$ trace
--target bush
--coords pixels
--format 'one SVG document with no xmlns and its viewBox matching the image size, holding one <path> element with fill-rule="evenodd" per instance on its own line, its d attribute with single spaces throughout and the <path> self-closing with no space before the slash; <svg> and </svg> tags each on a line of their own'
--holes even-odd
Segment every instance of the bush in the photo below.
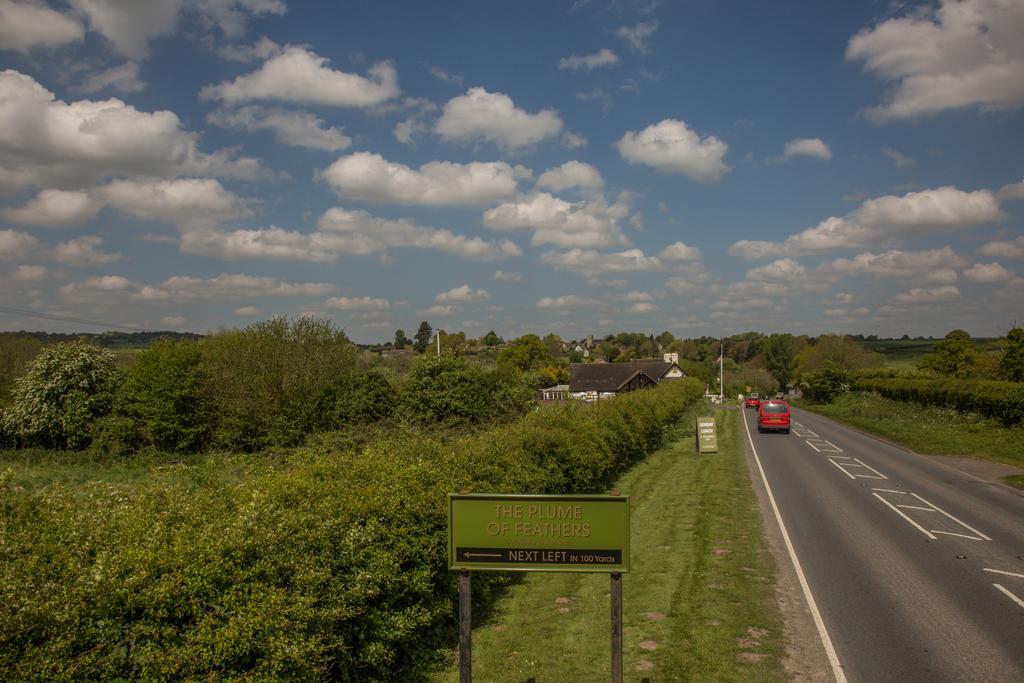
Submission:
<svg viewBox="0 0 1024 683">
<path fill-rule="evenodd" d="M 222 331 L 204 339 L 200 344 L 202 359 L 201 367 L 208 377 L 212 408 L 217 417 L 213 440 L 221 448 L 251 452 L 274 446 L 293 446 L 299 444 L 323 422 L 320 401 L 328 387 L 340 377 L 355 371 L 356 351 L 343 332 L 328 322 L 306 318 L 291 321 L 282 317 L 254 324 L 241 330 Z"/>
<path fill-rule="evenodd" d="M 319 401 L 320 429 L 325 430 L 339 429 L 351 425 L 365 425 L 390 418 L 395 413 L 398 403 L 398 395 L 388 378 L 386 373 L 378 369 L 372 369 L 368 371 L 339 375 L 324 392 Z"/>
<path fill-rule="evenodd" d="M 454 428 L 473 426 L 510 419 L 520 416 L 533 406 L 533 392 L 520 373 L 509 367 L 488 371 L 459 357 L 450 356 L 427 357 L 419 362 L 410 373 L 403 385 L 401 403 L 403 417 L 416 425 L 442 425 Z"/>
<path fill-rule="evenodd" d="M 0 475 L 0 572 L 0 669 L 12 680 L 89 679 L 197 680 L 201 679 L 420 680 L 444 657 L 456 634 L 456 590 L 446 562 L 446 493 L 466 489 L 479 492 L 590 493 L 602 491 L 626 468 L 658 446 L 702 393 L 698 382 L 683 380 L 590 406 L 570 405 L 533 413 L 520 422 L 448 442 L 402 433 L 355 451 L 325 452 L 320 446 L 299 451 L 281 470 L 257 470 L 251 478 L 229 485 L 183 485 L 181 476 L 163 478 L 158 474 L 129 494 L 117 487 L 92 482 L 82 493 L 53 488 L 39 492 L 15 492 Z M 483 572 L 474 577 L 475 605 L 486 608 L 504 577 Z"/>
<path fill-rule="evenodd" d="M 36 445 L 59 449 L 81 449 L 88 445 L 93 421 L 109 413 L 118 380 L 113 355 L 108 351 L 94 347 L 84 341 L 55 344 L 42 350 L 29 365 L 24 375 L 15 380 L 11 404 L 3 413 L 4 430 L 22 445 Z"/>
<path fill-rule="evenodd" d="M 829 403 L 837 396 L 850 390 L 850 373 L 837 363 L 830 361 L 825 361 L 819 369 L 805 374 L 800 386 L 804 394 L 810 399 L 824 403 Z"/>
<path fill-rule="evenodd" d="M 207 377 L 201 366 L 202 357 L 200 347 L 194 342 L 162 339 L 140 352 L 127 372 L 119 393 L 116 408 L 117 412 L 136 421 L 141 430 L 140 439 L 161 450 L 182 453 L 200 451 L 208 439 L 213 425 L 209 396 L 210 389 Z"/>
<path fill-rule="evenodd" d="M 997 419 L 1008 425 L 1024 422 L 1024 385 L 1014 382 L 986 380 L 970 380 L 951 378 L 928 379 L 863 377 L 856 380 L 854 388 L 861 391 L 871 391 L 895 400 L 914 402 L 924 405 L 953 408 L 962 412 L 973 412 Z"/>
<path fill-rule="evenodd" d="M 92 423 L 89 451 L 105 458 L 121 458 L 133 454 L 142 446 L 144 439 L 140 424 L 130 417 L 115 415 L 108 415 L 98 419 Z"/>
</svg>

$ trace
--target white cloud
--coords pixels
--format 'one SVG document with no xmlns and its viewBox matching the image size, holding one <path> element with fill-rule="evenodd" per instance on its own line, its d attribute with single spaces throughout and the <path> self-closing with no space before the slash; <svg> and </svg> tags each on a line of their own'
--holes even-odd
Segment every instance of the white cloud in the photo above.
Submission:
<svg viewBox="0 0 1024 683">
<path fill-rule="evenodd" d="M 248 15 L 256 15 L 271 14 L 282 15 L 287 12 L 287 6 L 285 0 L 191 0 L 195 8 L 205 20 L 216 24 L 228 38 L 236 38 L 243 35 L 247 29 Z"/>
<path fill-rule="evenodd" d="M 66 266 L 77 267 L 94 267 L 124 260 L 124 256 L 120 253 L 106 253 L 100 247 L 104 241 L 100 236 L 85 236 L 58 244 L 49 251 L 49 259 Z"/>
<path fill-rule="evenodd" d="M 571 150 L 575 150 L 587 146 L 588 142 L 586 138 L 581 135 L 568 131 L 564 131 L 561 137 L 561 143 L 564 148 Z"/>
<path fill-rule="evenodd" d="M 957 271 L 951 268 L 940 268 L 927 273 L 924 278 L 925 282 L 932 284 L 955 284 L 958 280 L 958 276 Z"/>
<path fill-rule="evenodd" d="M 658 310 L 657 306 L 648 302 L 637 302 L 628 307 L 627 312 L 633 314 L 640 314 L 653 312 Z"/>
<path fill-rule="evenodd" d="M 133 59 L 140 59 L 148 55 L 149 48 L 149 40 L 157 36 L 172 32 L 176 27 L 182 0 L 166 0 L 159 2 L 120 2 L 116 0 L 71 0 L 76 9 L 87 17 L 92 30 L 99 33 L 112 43 L 117 51 Z"/>
<path fill-rule="evenodd" d="M 31 264 L 32 265 L 20 265 L 14 268 L 8 275 L 12 280 L 19 282 L 40 282 L 45 281 L 48 275 L 48 271 L 44 266 Z"/>
<path fill-rule="evenodd" d="M 729 146 L 714 136 L 708 136 L 702 139 L 681 120 L 666 119 L 639 132 L 628 132 L 615 144 L 622 157 L 631 163 L 642 164 L 667 172 L 680 173 L 702 182 L 715 182 L 730 169 L 722 160 Z"/>
<path fill-rule="evenodd" d="M 650 51 L 650 44 L 654 34 L 657 30 L 659 25 L 657 19 L 630 26 L 622 26 L 617 29 L 616 36 L 622 40 L 633 50 L 640 53 L 645 53 Z"/>
<path fill-rule="evenodd" d="M 1024 236 L 1019 236 L 1011 240 L 998 240 L 989 242 L 983 245 L 977 252 L 983 255 L 990 257 L 997 257 L 1011 259 L 1024 259 Z"/>
<path fill-rule="evenodd" d="M 258 258 L 329 263 L 344 255 L 362 256 L 375 254 L 382 255 L 394 248 L 414 248 L 446 252 L 471 260 L 499 260 L 521 255 L 523 251 L 510 240 L 495 242 L 454 233 L 448 230 L 422 226 L 409 219 L 386 219 L 375 217 L 364 211 L 350 211 L 337 206 L 325 212 L 318 221 L 318 231 L 308 234 L 275 227 L 224 232 L 204 230 L 190 231 L 182 233 L 181 247 L 183 252 L 234 259 L 249 259 Z"/>
<path fill-rule="evenodd" d="M 666 265 L 656 256 L 646 256 L 640 248 L 611 253 L 604 253 L 594 250 L 575 248 L 564 252 L 547 252 L 541 255 L 541 262 L 560 270 L 565 270 L 590 277 L 594 277 L 606 273 L 649 272 L 664 270 Z"/>
<path fill-rule="evenodd" d="M 652 295 L 647 292 L 637 291 L 633 291 L 623 294 L 614 296 L 613 298 L 620 301 L 639 302 L 648 302 L 653 300 Z"/>
<path fill-rule="evenodd" d="M 85 31 L 83 26 L 77 19 L 31 2 L 14 2 L 10 0 L 0 0 L 0 49 L 7 49 L 26 53 L 35 48 L 51 48 L 69 43 L 82 41 Z"/>
<path fill-rule="evenodd" d="M 396 71 L 390 63 L 383 62 L 370 67 L 367 78 L 328 68 L 329 60 L 316 54 L 304 47 L 289 45 L 266 61 L 259 69 L 250 74 L 240 76 L 229 82 L 206 86 L 200 93 L 201 101 L 218 100 L 228 104 L 259 100 L 279 100 L 307 104 L 346 107 L 368 107 L 380 104 L 399 95 Z"/>
<path fill-rule="evenodd" d="M 275 55 L 280 54 L 283 49 L 280 45 L 265 36 L 251 45 L 226 45 L 217 49 L 217 54 L 230 61 L 245 63 L 264 61 Z"/>
<path fill-rule="evenodd" d="M 523 280 L 523 274 L 516 272 L 507 272 L 500 270 L 496 270 L 492 276 L 493 280 L 501 282 L 518 283 Z"/>
<path fill-rule="evenodd" d="M 395 127 L 393 133 L 396 139 L 404 145 L 412 145 L 416 136 L 424 134 L 429 130 L 426 125 L 415 117 L 411 117 L 400 122 Z"/>
<path fill-rule="evenodd" d="M 826 161 L 831 160 L 833 155 L 831 150 L 828 145 L 818 138 L 805 139 L 796 139 L 788 141 L 785 145 L 783 155 L 784 159 L 789 159 L 795 156 L 807 156 Z"/>
<path fill-rule="evenodd" d="M 438 294 L 435 298 L 436 303 L 453 303 L 480 302 L 489 301 L 490 295 L 486 290 L 473 290 L 467 285 L 463 285 Z"/>
<path fill-rule="evenodd" d="M 828 268 L 845 275 L 869 275 L 875 277 L 907 277 L 919 275 L 927 275 L 932 272 L 964 267 L 967 263 L 948 246 L 943 248 L 913 252 L 890 250 L 881 254 L 861 253 L 851 259 L 839 258 L 828 264 Z"/>
<path fill-rule="evenodd" d="M 466 164 L 436 161 L 425 164 L 416 170 L 402 164 L 388 161 L 378 154 L 360 152 L 340 158 L 320 174 L 342 197 L 381 203 L 438 206 L 475 206 L 488 204 L 514 195 L 517 189 L 517 170 L 505 162 L 474 162 Z"/>
<path fill-rule="evenodd" d="M 143 220 L 168 222 L 189 229 L 210 227 L 223 221 L 250 217 L 252 213 L 238 196 L 226 190 L 218 181 L 211 179 L 181 179 L 156 181 L 122 180 L 114 181 L 100 188 L 99 192 L 111 206 L 129 215 Z"/>
<path fill-rule="evenodd" d="M 536 307 L 543 309 L 564 309 L 587 308 L 600 306 L 602 302 L 596 299 L 575 295 L 564 295 L 556 297 L 543 297 L 536 302 Z"/>
<path fill-rule="evenodd" d="M 26 233 L 10 230 L 0 230 L 0 260 L 7 261 L 17 261 L 26 259 L 36 251 L 39 247 L 39 240 L 33 236 Z"/>
<path fill-rule="evenodd" d="M 847 61 L 863 61 L 865 71 L 872 72 L 892 85 L 883 103 L 868 110 L 868 116 L 877 121 L 904 119 L 936 114 L 945 110 L 976 107 L 986 111 L 1014 109 L 1024 104 L 1024 50 L 1020 39 L 1024 28 L 1024 3 L 1004 0 L 942 0 L 939 7 L 920 6 L 908 11 L 905 16 L 889 19 L 852 37 L 845 52 Z"/>
<path fill-rule="evenodd" d="M 468 142 L 481 139 L 495 144 L 504 149 L 512 151 L 535 144 L 543 140 L 557 135 L 562 131 L 563 123 L 555 110 L 545 109 L 535 114 L 516 108 L 511 98 L 503 93 L 491 93 L 483 88 L 469 88 L 466 94 L 449 100 L 444 106 L 442 115 L 435 126 L 434 131 L 445 140 L 451 142 Z"/>
<path fill-rule="evenodd" d="M 428 70 L 431 76 L 445 83 L 453 85 L 461 86 L 463 82 L 462 76 L 448 72 L 441 68 L 436 66 L 431 66 Z"/>
<path fill-rule="evenodd" d="M 259 316 L 263 314 L 262 309 L 254 306 L 244 306 L 239 308 L 238 308 L 233 311 L 236 315 L 245 316 Z"/>
<path fill-rule="evenodd" d="M 960 298 L 960 292 L 957 287 L 950 285 L 931 289 L 921 288 L 913 288 L 907 292 L 899 294 L 895 298 L 896 301 L 903 303 L 915 304 L 920 303 L 931 303 L 953 301 Z"/>
<path fill-rule="evenodd" d="M 577 161 L 569 161 L 558 167 L 550 169 L 542 174 L 537 181 L 537 186 L 551 189 L 557 193 L 573 187 L 596 189 L 603 187 L 604 182 L 598 170 L 589 164 Z"/>
<path fill-rule="evenodd" d="M 687 245 L 680 240 L 666 247 L 659 253 L 659 257 L 664 260 L 669 261 L 687 262 L 698 261 L 702 258 L 702 254 L 700 250 L 694 247 Z"/>
<path fill-rule="evenodd" d="M 590 71 L 596 68 L 611 66 L 615 65 L 619 63 L 619 59 L 617 55 L 609 49 L 603 48 L 596 53 L 579 56 L 575 54 L 559 60 L 558 68 L 561 70 L 585 70 Z"/>
<path fill-rule="evenodd" d="M 435 305 L 424 309 L 417 310 L 417 315 L 441 317 L 445 317 L 453 315 L 459 311 L 455 306 L 447 305 Z"/>
<path fill-rule="evenodd" d="M 179 300 L 239 298 L 324 296 L 335 291 L 337 287 L 331 283 L 318 283 L 314 282 L 302 283 L 283 281 L 272 277 L 223 273 L 213 278 L 200 278 L 188 276 L 175 276 L 168 278 L 158 285 L 138 287 L 131 297 L 137 300 Z"/>
<path fill-rule="evenodd" d="M 747 271 L 746 276 L 748 280 L 768 282 L 797 282 L 806 280 L 809 274 L 806 268 L 791 258 L 784 258 L 772 262 L 763 266 Z"/>
<path fill-rule="evenodd" d="M 859 208 L 844 217 L 830 217 L 816 226 L 790 236 L 783 243 L 744 240 L 734 243 L 729 250 L 730 254 L 751 259 L 782 254 L 803 255 L 843 248 L 860 248 L 888 240 L 911 235 L 950 232 L 966 229 L 998 220 L 1003 217 L 997 199 L 990 190 L 967 192 L 948 186 L 939 188 L 908 193 L 900 197 L 889 195 L 865 201 Z"/>
<path fill-rule="evenodd" d="M 173 327 L 177 327 L 183 325 L 187 319 L 183 316 L 162 316 L 159 321 L 161 325 Z"/>
<path fill-rule="evenodd" d="M 977 283 L 985 283 L 1008 282 L 1014 278 L 1014 274 L 997 262 L 986 264 L 978 263 L 963 271 L 963 274 L 966 279 Z"/>
<path fill-rule="evenodd" d="M 78 93 L 92 94 L 109 88 L 128 93 L 141 91 L 146 87 L 146 83 L 141 79 L 139 65 L 134 62 L 127 62 L 88 76 L 80 85 L 73 89 Z"/>
<path fill-rule="evenodd" d="M 375 311 L 382 311 L 389 310 L 391 305 L 387 299 L 379 298 L 372 298 L 368 296 L 361 297 L 333 297 L 327 300 L 326 305 L 329 308 L 344 310 Z"/>
<path fill-rule="evenodd" d="M 997 198 L 1002 201 L 1019 200 L 1024 200 L 1024 182 L 1020 182 L 1021 183 L 1008 184 L 999 189 L 996 194 Z"/>
<path fill-rule="evenodd" d="M 38 193 L 36 197 L 22 207 L 0 210 L 0 215 L 7 221 L 19 224 L 52 227 L 78 227 L 92 220 L 102 208 L 102 203 L 89 193 L 85 192 L 48 189 Z"/>
<path fill-rule="evenodd" d="M 630 208 L 630 195 L 623 195 L 613 204 L 609 205 L 603 198 L 599 197 L 577 202 L 569 202 L 541 191 L 483 212 L 483 224 L 490 229 L 511 231 L 518 230 L 533 231 L 532 245 L 551 244 L 564 247 L 593 247 L 627 245 L 628 241 L 618 224 L 628 216 Z"/>
<path fill-rule="evenodd" d="M 915 160 L 903 154 L 897 150 L 886 147 L 881 148 L 882 153 L 892 161 L 897 168 L 903 168 L 910 167 L 915 165 Z"/>
<path fill-rule="evenodd" d="M 197 150 L 197 134 L 182 130 L 178 117 L 171 111 L 141 112 L 119 100 L 63 102 L 30 77 L 11 70 L 0 72 L 0 191 L 15 191 L 32 185 L 64 189 L 91 185 L 105 177 L 122 174 L 160 176 L 193 175 L 213 175 L 254 179 L 267 177 L 268 172 L 261 162 L 250 158 L 232 159 L 228 152 L 205 154 Z"/>
<path fill-rule="evenodd" d="M 221 109 L 211 112 L 207 117 L 207 122 L 221 127 L 238 129 L 250 132 L 258 130 L 270 130 L 278 142 L 288 145 L 328 151 L 336 151 L 348 148 L 352 142 L 351 138 L 343 134 L 340 129 L 333 127 L 325 127 L 323 120 L 308 112 L 291 111 L 255 105 L 249 105 L 236 110 Z"/>
</svg>

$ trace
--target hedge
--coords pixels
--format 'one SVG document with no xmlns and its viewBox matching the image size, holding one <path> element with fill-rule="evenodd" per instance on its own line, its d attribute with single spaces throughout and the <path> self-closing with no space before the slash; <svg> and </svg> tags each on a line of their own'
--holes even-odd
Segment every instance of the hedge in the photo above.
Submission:
<svg viewBox="0 0 1024 683">
<path fill-rule="evenodd" d="M 953 408 L 963 412 L 973 412 L 997 419 L 1008 425 L 1024 422 L 1024 383 L 986 380 L 970 380 L 951 378 L 919 379 L 907 378 L 860 377 L 854 381 L 854 389 L 861 391 L 872 391 L 895 400 L 921 403 L 919 404 Z"/>
<path fill-rule="evenodd" d="M 368 445 L 340 451 L 325 437 L 299 450 L 278 469 L 251 458 L 251 471 L 239 482 L 214 484 L 218 458 L 210 457 L 186 478 L 158 470 L 143 484 L 130 489 L 95 482 L 73 490 L 56 486 L 32 492 L 13 487 L 10 472 L 0 475 L 0 669 L 8 680 L 269 680 L 420 680 L 439 664 L 456 639 L 456 588 L 446 565 L 446 493 L 453 491 L 561 493 L 599 492 L 658 446 L 702 393 L 698 382 L 684 380 L 596 405 L 569 405 L 535 412 L 516 423 L 447 442 L 407 433 L 392 434 Z M 499 574 L 479 574 L 473 579 L 476 606 L 485 608 L 506 578 Z"/>
</svg>

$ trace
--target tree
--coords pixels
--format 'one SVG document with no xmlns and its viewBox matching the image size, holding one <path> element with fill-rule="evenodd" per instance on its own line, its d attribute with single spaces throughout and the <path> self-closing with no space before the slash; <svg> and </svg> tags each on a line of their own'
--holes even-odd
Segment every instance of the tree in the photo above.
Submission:
<svg viewBox="0 0 1024 683">
<path fill-rule="evenodd" d="M 406 332 L 402 329 L 397 329 L 395 332 L 393 345 L 395 349 L 403 349 L 411 342 L 406 336 Z"/>
<path fill-rule="evenodd" d="M 560 336 L 554 333 L 550 333 L 544 337 L 542 341 L 548 354 L 553 356 L 562 353 L 562 345 L 563 341 Z"/>
<path fill-rule="evenodd" d="M 826 361 L 830 361 L 840 367 L 849 370 L 881 366 L 884 360 L 881 354 L 866 350 L 863 346 L 848 336 L 836 335 L 821 335 L 813 345 L 809 345 L 799 353 L 796 366 L 799 374 L 803 374 L 814 371 L 822 367 Z"/>
<path fill-rule="evenodd" d="M 156 342 L 137 355 L 134 363 L 128 371 L 118 396 L 116 411 L 137 421 L 142 431 L 143 439 L 161 450 L 184 453 L 201 450 L 212 429 L 212 418 L 208 388 L 208 379 L 201 366 L 202 354 L 198 343 L 165 339 Z"/>
<path fill-rule="evenodd" d="M 422 321 L 419 326 L 417 331 L 414 337 L 415 341 L 412 347 L 419 353 L 424 353 L 430 344 L 432 337 L 432 328 L 427 321 Z"/>
<path fill-rule="evenodd" d="M 539 363 L 551 360 L 551 356 L 542 340 L 535 334 L 526 334 L 510 342 L 498 355 L 497 360 L 499 364 L 510 365 L 522 371 L 529 370 Z"/>
<path fill-rule="evenodd" d="M 440 337 L 440 343 L 441 353 L 456 356 L 461 356 L 467 353 L 469 346 L 464 332 L 448 333 L 438 330 Z"/>
<path fill-rule="evenodd" d="M 502 343 L 502 339 L 491 329 L 484 337 L 482 341 L 484 345 L 491 347 L 498 345 Z"/>
<path fill-rule="evenodd" d="M 797 340 L 790 334 L 776 334 L 770 336 L 762 345 L 764 360 L 767 368 L 779 382 L 779 386 L 784 390 L 788 385 L 795 369 L 798 350 Z"/>
<path fill-rule="evenodd" d="M 7 403 L 15 378 L 21 375 L 30 361 L 37 356 L 44 346 L 38 339 L 25 335 L 13 333 L 0 333 L 0 408 Z"/>
<path fill-rule="evenodd" d="M 675 341 L 675 339 L 672 333 L 668 331 L 664 331 L 656 337 L 656 341 L 661 345 L 662 349 L 668 349 L 671 344 Z"/>
<path fill-rule="evenodd" d="M 849 391 L 850 383 L 848 370 L 831 360 L 826 360 L 819 369 L 807 374 L 801 384 L 801 388 L 810 399 L 824 403 L 830 403 L 839 394 Z"/>
<path fill-rule="evenodd" d="M 1007 345 L 1005 353 L 1000 363 L 1000 372 L 1007 380 L 1019 382 L 1024 381 L 1024 328 L 1015 327 L 1007 332 Z"/>
<path fill-rule="evenodd" d="M 113 356 L 109 351 L 95 347 L 84 341 L 59 343 L 43 349 L 28 366 L 25 374 L 15 380 L 11 404 L 3 415 L 4 430 L 24 443 L 56 448 L 80 449 L 88 445 L 90 430 L 93 422 L 109 413 L 118 379 Z"/>
<path fill-rule="evenodd" d="M 934 345 L 932 353 L 926 355 L 918 364 L 921 369 L 930 370 L 939 374 L 961 378 L 966 377 L 970 374 L 978 355 L 973 341 L 966 331 L 959 329 L 949 331 L 943 340 Z"/>
</svg>

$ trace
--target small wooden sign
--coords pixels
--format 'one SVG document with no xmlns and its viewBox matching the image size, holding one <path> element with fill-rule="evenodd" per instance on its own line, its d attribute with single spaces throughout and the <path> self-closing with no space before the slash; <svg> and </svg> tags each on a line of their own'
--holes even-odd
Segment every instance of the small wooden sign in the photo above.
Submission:
<svg viewBox="0 0 1024 683">
<path fill-rule="evenodd" d="M 717 453 L 717 431 L 715 418 L 711 417 L 698 417 L 696 420 L 696 429 L 697 449 L 698 453 Z"/>
</svg>

